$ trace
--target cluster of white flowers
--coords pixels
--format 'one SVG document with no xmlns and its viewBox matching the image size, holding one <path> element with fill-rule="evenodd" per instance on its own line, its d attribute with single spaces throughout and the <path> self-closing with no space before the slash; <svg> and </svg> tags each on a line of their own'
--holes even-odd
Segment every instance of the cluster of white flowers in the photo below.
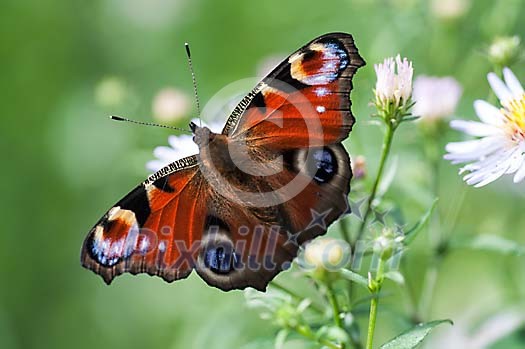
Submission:
<svg viewBox="0 0 525 349">
<path fill-rule="evenodd" d="M 469 163 L 460 170 L 460 174 L 467 173 L 463 179 L 470 185 L 481 187 L 494 181 L 505 174 L 514 174 L 514 183 L 522 181 L 525 177 L 525 95 L 523 87 L 509 68 L 503 70 L 504 82 L 494 73 L 488 74 L 488 81 L 494 92 L 500 101 L 502 108 L 498 108 L 483 100 L 477 100 L 474 104 L 475 111 L 481 122 L 473 121 L 457 120 L 451 121 L 451 127 L 467 134 L 479 138 L 472 140 L 449 143 L 446 147 L 447 153 L 444 158 L 456 163 Z"/>
</svg>

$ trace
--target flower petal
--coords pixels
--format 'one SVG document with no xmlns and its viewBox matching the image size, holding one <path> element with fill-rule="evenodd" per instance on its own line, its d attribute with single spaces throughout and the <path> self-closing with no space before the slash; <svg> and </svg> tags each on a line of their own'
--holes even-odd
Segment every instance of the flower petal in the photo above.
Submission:
<svg viewBox="0 0 525 349">
<path fill-rule="evenodd" d="M 501 132 L 501 130 L 491 125 L 485 124 L 480 122 L 461 120 L 451 120 L 450 126 L 455 129 L 463 132 L 473 136 L 478 136 L 480 137 L 493 135 Z"/>
<path fill-rule="evenodd" d="M 507 170 L 506 174 L 511 174 L 516 172 L 522 166 L 524 159 L 523 151 L 522 150 L 520 146 L 518 146 L 512 154 L 511 157 L 511 163 L 508 169 Z"/>
<path fill-rule="evenodd" d="M 508 149 L 492 155 L 488 158 L 476 164 L 470 164 L 471 168 L 478 168 L 463 178 L 469 185 L 473 185 L 476 187 L 482 187 L 494 181 L 499 178 L 504 174 L 505 174 L 512 163 L 512 155 L 516 149 Z"/>
<path fill-rule="evenodd" d="M 446 149 L 448 153 L 444 155 L 444 159 L 449 160 L 454 164 L 477 160 L 485 157 L 501 148 L 501 140 L 495 137 L 486 137 L 486 138 L 475 140 L 460 142 L 454 142 L 447 144 Z"/>
<path fill-rule="evenodd" d="M 494 73 L 489 73 L 487 77 L 489 83 L 492 89 L 501 102 L 504 103 L 509 100 L 513 96 L 508 88 L 498 76 Z"/>
<path fill-rule="evenodd" d="M 173 149 L 177 149 L 178 150 L 186 148 L 190 146 L 190 144 L 194 144 L 193 140 L 193 136 L 187 135 L 181 135 L 177 136 L 171 135 L 168 138 L 168 142 Z"/>
<path fill-rule="evenodd" d="M 513 180 L 515 182 L 513 183 L 518 183 L 522 181 L 525 177 L 525 162 L 524 162 L 516 173 Z"/>
<path fill-rule="evenodd" d="M 180 159 L 179 152 L 176 150 L 172 148 L 165 146 L 159 146 L 154 149 L 153 153 L 155 157 L 162 161 L 167 161 L 172 162 L 177 160 Z"/>
<path fill-rule="evenodd" d="M 501 125 L 503 121 L 503 117 L 499 109 L 487 102 L 483 100 L 476 100 L 474 103 L 474 108 L 480 120 L 485 123 L 492 125 L 497 126 Z"/>
<path fill-rule="evenodd" d="M 168 164 L 170 163 L 168 162 L 167 162 L 159 160 L 151 160 L 146 163 L 146 169 L 153 173 L 159 170 Z"/>
<path fill-rule="evenodd" d="M 503 69 L 503 74 L 505 81 L 506 84 L 512 93 L 516 98 L 520 98 L 524 95 L 524 90 L 521 84 L 515 75 L 510 69 L 506 67 L 506 68 Z"/>
</svg>

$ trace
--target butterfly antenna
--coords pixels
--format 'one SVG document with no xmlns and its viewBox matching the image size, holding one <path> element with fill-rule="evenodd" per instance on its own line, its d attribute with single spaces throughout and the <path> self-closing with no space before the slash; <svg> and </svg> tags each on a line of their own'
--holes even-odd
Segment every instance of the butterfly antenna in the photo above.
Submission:
<svg viewBox="0 0 525 349">
<path fill-rule="evenodd" d="M 134 120 L 119 116 L 115 116 L 113 115 L 109 117 L 113 120 L 127 122 L 141 125 L 158 127 L 172 129 L 192 134 L 193 133 L 189 130 L 177 127 L 159 124 L 147 122 L 143 122 Z"/>
<path fill-rule="evenodd" d="M 188 61 L 189 68 L 191 73 L 193 85 L 195 100 L 200 125 L 202 128 L 201 112 L 200 107 L 200 103 L 198 94 L 197 83 L 195 74 L 192 62 L 191 55 L 190 47 L 188 43 L 185 43 L 185 47 Z"/>
</svg>

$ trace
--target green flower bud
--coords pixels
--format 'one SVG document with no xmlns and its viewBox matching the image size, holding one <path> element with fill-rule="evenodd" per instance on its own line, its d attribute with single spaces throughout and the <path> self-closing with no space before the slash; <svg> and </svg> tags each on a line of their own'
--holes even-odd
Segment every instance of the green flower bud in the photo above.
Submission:
<svg viewBox="0 0 525 349">
<path fill-rule="evenodd" d="M 520 46 L 521 39 L 517 36 L 511 36 L 509 37 L 498 37 L 494 39 L 493 43 L 489 46 L 488 51 L 488 57 L 491 63 L 499 67 L 508 67 L 515 63 L 519 59 L 521 51 Z"/>
</svg>

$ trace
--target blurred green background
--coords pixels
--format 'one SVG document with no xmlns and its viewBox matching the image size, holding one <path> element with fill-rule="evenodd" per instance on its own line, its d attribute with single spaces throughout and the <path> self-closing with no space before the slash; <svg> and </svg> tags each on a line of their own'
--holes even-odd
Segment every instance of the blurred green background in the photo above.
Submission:
<svg viewBox="0 0 525 349">
<path fill-rule="evenodd" d="M 172 284 L 146 276 L 121 276 L 109 287 L 79 264 L 80 247 L 86 233 L 106 209 L 147 175 L 144 165 L 155 146 L 166 144 L 167 130 L 112 123 L 106 116 L 113 113 L 151 122 L 151 102 L 160 89 L 171 86 L 193 94 L 183 44 L 190 41 L 203 104 L 227 83 L 253 76 L 266 57 L 288 54 L 314 37 L 330 31 L 351 32 L 368 65 L 358 72 L 352 97 L 357 124 L 347 144 L 352 154 L 366 155 L 369 173 L 375 173 L 382 136 L 379 127 L 370 124 L 372 89 L 375 82 L 373 64 L 398 52 L 413 60 L 416 74 L 453 75 L 465 89 L 457 115 L 463 118 L 474 118 L 472 101 L 489 95 L 486 74 L 492 67 L 483 53 L 497 35 L 525 35 L 523 1 L 453 0 L 450 8 L 440 9 L 430 2 L 414 0 L 256 1 L 74 0 L 23 1 L 3 0 L 0 6 L 1 43 L 0 47 L 1 145 L 3 152 L 1 191 L 2 232 L 0 236 L 0 348 L 238 348 L 271 348 L 274 328 L 246 306 L 242 292 L 224 293 L 206 286 L 197 276 Z M 432 308 L 433 317 L 460 320 L 467 316 L 473 323 L 505 308 L 523 309 L 525 260 L 487 252 L 454 252 L 444 262 Z M 480 190 L 469 189 L 457 175 L 457 167 L 444 163 L 440 175 L 442 186 L 440 210 L 444 216 L 458 214 L 457 232 L 472 234 L 491 233 L 525 243 L 524 185 L 512 185 L 508 178 Z M 403 211 L 405 217 L 416 217 L 430 205 L 428 170 L 420 148 L 421 137 L 414 125 L 403 125 L 393 145 L 400 166 L 388 195 Z M 403 298 L 395 286 L 379 317 L 378 344 L 406 327 L 389 309 L 403 309 Z M 424 236 L 408 255 L 412 281 L 417 286 L 426 257 Z M 118 85 L 117 96 L 105 96 L 108 79 Z M 512 69 L 525 82 L 525 69 L 520 62 Z M 278 276 L 283 283 L 294 284 L 292 272 Z M 435 334 L 450 338 L 452 329 L 442 329 Z M 455 205 L 459 195 L 467 195 L 463 205 Z M 461 135 L 451 133 L 446 137 L 457 140 Z"/>
</svg>

